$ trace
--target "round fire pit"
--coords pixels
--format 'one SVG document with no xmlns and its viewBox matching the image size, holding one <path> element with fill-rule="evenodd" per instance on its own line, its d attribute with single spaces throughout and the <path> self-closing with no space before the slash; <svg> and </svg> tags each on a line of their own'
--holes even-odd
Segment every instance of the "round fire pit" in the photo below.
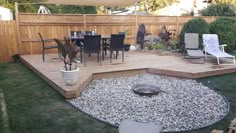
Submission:
<svg viewBox="0 0 236 133">
<path fill-rule="evenodd" d="M 159 86 L 151 84 L 137 84 L 133 86 L 132 89 L 134 92 L 140 95 L 149 95 L 147 96 L 153 95 L 157 95 L 158 93 L 162 91 Z"/>
</svg>

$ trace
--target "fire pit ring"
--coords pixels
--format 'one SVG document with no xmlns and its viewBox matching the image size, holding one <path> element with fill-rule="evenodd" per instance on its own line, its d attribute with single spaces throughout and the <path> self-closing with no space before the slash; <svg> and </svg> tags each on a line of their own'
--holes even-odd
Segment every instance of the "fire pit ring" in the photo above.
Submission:
<svg viewBox="0 0 236 133">
<path fill-rule="evenodd" d="M 132 90 L 137 94 L 142 95 L 146 95 L 150 96 L 153 95 L 157 95 L 162 91 L 159 86 L 153 84 L 149 84 L 145 83 L 146 84 L 137 84 L 132 87 Z"/>
</svg>

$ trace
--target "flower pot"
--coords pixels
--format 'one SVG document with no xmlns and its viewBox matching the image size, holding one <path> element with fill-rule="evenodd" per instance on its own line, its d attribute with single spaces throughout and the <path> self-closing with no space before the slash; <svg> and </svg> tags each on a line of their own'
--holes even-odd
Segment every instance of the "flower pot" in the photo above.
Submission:
<svg viewBox="0 0 236 133">
<path fill-rule="evenodd" d="M 124 44 L 124 51 L 129 51 L 130 49 L 130 44 Z"/>
<path fill-rule="evenodd" d="M 67 71 L 63 68 L 62 70 L 61 68 L 61 73 L 63 78 L 66 85 L 72 85 L 76 83 L 79 77 L 79 70 L 81 69 L 78 68 L 74 70 Z"/>
</svg>

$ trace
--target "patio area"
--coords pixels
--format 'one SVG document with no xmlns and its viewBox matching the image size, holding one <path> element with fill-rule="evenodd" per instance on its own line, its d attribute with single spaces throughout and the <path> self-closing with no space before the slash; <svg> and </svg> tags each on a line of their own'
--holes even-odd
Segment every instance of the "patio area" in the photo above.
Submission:
<svg viewBox="0 0 236 133">
<path fill-rule="evenodd" d="M 47 54 L 46 57 L 45 62 L 42 61 L 41 55 L 22 55 L 21 58 L 23 62 L 41 77 L 55 89 L 63 95 L 64 97 L 69 99 L 77 97 L 93 79 L 101 79 L 106 78 L 127 76 L 131 76 L 139 74 L 148 73 L 173 76 L 178 77 L 189 78 L 193 79 L 198 78 L 224 74 L 229 73 L 236 72 L 236 65 L 216 65 L 216 60 L 208 59 L 205 64 L 192 64 L 179 53 L 161 52 L 131 52 L 125 52 L 125 60 L 124 64 L 119 56 L 118 60 L 114 59 L 111 65 L 109 61 L 109 56 L 106 56 L 101 67 L 96 61 L 96 56 L 94 55 L 88 57 L 87 60 L 86 67 L 84 67 L 84 64 L 79 64 L 80 72 L 80 76 L 78 81 L 75 85 L 71 86 L 65 85 L 60 72 L 60 68 L 63 66 L 63 62 L 59 59 L 57 54 Z"/>
</svg>

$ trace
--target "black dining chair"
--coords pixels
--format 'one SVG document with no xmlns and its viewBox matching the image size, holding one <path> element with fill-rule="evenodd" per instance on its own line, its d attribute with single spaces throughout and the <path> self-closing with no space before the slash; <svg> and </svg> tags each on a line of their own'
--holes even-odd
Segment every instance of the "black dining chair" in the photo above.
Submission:
<svg viewBox="0 0 236 133">
<path fill-rule="evenodd" d="M 116 52 L 115 57 L 117 59 L 119 52 L 120 51 L 122 51 L 122 62 L 124 62 L 124 39 L 125 35 L 123 34 L 112 34 L 111 36 L 109 48 L 108 48 L 110 52 L 110 63 L 112 63 L 112 55 L 114 51 Z"/>
<path fill-rule="evenodd" d="M 55 45 L 46 45 L 46 43 L 55 42 L 54 39 L 44 39 L 41 34 L 42 33 L 38 33 L 42 44 L 42 58 L 44 63 L 45 59 L 45 50 L 57 48 L 58 50 L 58 54 L 60 58 L 60 52 L 58 48 L 58 45 L 54 44 Z"/>
<path fill-rule="evenodd" d="M 83 58 L 84 66 L 86 66 L 86 58 L 85 54 L 87 53 L 91 54 L 92 53 L 97 53 L 97 61 L 100 62 L 100 67 L 101 65 L 101 55 L 100 53 L 101 49 L 100 51 L 101 43 L 101 35 L 86 35 L 84 36 L 83 49 Z"/>
</svg>

